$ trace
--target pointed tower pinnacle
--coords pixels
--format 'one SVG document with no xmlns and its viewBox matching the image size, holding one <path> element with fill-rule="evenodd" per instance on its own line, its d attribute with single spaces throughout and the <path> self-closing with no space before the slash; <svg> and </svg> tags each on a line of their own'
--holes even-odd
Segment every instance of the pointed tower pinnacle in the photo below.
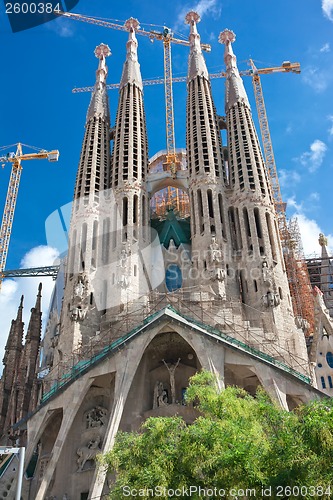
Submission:
<svg viewBox="0 0 333 500">
<path fill-rule="evenodd" d="M 185 23 L 190 25 L 190 34 L 189 38 L 190 46 L 190 54 L 188 64 L 188 76 L 187 80 L 188 82 L 197 76 L 202 76 L 208 80 L 209 78 L 208 72 L 204 58 L 202 52 L 200 41 L 200 36 L 197 30 L 197 23 L 201 21 L 199 14 L 191 10 L 185 17 Z"/>
<path fill-rule="evenodd" d="M 133 18 L 131 18 L 126 21 L 124 26 L 129 32 L 129 38 L 126 45 L 127 50 L 126 59 L 125 63 L 124 63 L 122 76 L 120 84 L 120 91 L 127 83 L 135 84 L 142 91 L 142 80 L 141 76 L 140 67 L 138 60 L 137 50 L 138 44 L 135 34 L 136 30 L 140 28 L 138 20 Z"/>
<path fill-rule="evenodd" d="M 99 64 L 98 68 L 96 72 L 96 81 L 90 104 L 88 109 L 87 118 L 87 123 L 91 117 L 97 116 L 109 119 L 109 111 L 107 94 L 106 89 L 106 78 L 108 73 L 108 69 L 106 65 L 106 57 L 110 56 L 111 54 L 110 48 L 105 44 L 103 43 L 96 47 L 94 52 L 96 57 L 99 59 Z"/>
<path fill-rule="evenodd" d="M 232 44 L 235 40 L 236 36 L 233 31 L 226 29 L 220 33 L 219 40 L 220 43 L 225 45 L 224 59 L 227 71 L 226 82 L 226 88 L 225 101 L 226 111 L 236 104 L 236 102 L 242 102 L 250 108 L 250 106 L 243 82 L 240 76 L 237 66 L 237 60 L 232 48 Z"/>
<path fill-rule="evenodd" d="M 321 247 L 320 281 L 320 290 L 323 292 L 324 296 L 325 305 L 329 310 L 330 315 L 333 317 L 333 267 L 332 262 L 329 257 L 327 249 L 328 241 L 324 234 L 320 232 L 319 237 L 319 243 Z"/>
<path fill-rule="evenodd" d="M 23 330 L 24 324 L 22 320 L 23 310 L 23 303 L 24 297 L 22 294 L 18 310 L 16 320 L 12 320 L 10 332 L 7 341 L 5 349 L 5 356 L 3 362 L 5 365 L 10 354 L 10 351 L 13 350 L 21 352 L 22 348 L 23 334 Z M 9 363 L 12 365 L 13 360 Z"/>
</svg>

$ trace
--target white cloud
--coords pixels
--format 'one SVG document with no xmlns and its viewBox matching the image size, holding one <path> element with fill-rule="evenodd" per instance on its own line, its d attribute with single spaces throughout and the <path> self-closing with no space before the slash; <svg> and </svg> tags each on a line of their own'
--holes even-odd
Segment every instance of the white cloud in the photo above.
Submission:
<svg viewBox="0 0 333 500">
<path fill-rule="evenodd" d="M 25 324 L 25 333 L 26 333 L 29 321 L 31 308 L 34 307 L 38 290 L 38 285 L 41 281 L 43 285 L 42 294 L 42 300 L 43 320 L 47 313 L 51 295 L 54 285 L 54 281 L 49 277 L 29 277 L 27 278 L 18 278 L 14 280 L 10 279 L 4 280 L 0 294 L 0 374 L 2 371 L 2 361 L 9 331 L 12 319 L 16 318 L 18 308 L 21 296 L 24 295 L 24 312 L 23 317 Z M 57 250 L 47 246 L 39 246 L 30 250 L 23 258 L 21 264 L 22 268 L 47 266 L 53 265 L 58 255 Z"/>
<path fill-rule="evenodd" d="M 305 256 L 311 256 L 315 254 L 320 255 L 321 250 L 318 241 L 319 234 L 324 232 L 320 227 L 317 222 L 313 219 L 308 218 L 302 213 L 296 213 L 300 229 L 302 240 L 304 252 Z M 331 255 L 333 252 L 333 235 L 329 234 L 330 235 L 326 235 L 328 239 L 328 250 Z"/>
<path fill-rule="evenodd" d="M 312 173 L 316 171 L 320 167 L 323 162 L 325 154 L 327 150 L 327 146 L 322 140 L 316 139 L 310 146 L 310 151 L 303 153 L 298 159 L 303 166 L 307 167 L 309 172 Z"/>
<path fill-rule="evenodd" d="M 307 66 L 302 72 L 302 79 L 304 83 L 308 85 L 312 88 L 319 93 L 324 91 L 327 89 L 329 81 L 329 75 L 325 71 L 313 66 Z"/>
<path fill-rule="evenodd" d="M 329 52 L 330 52 L 330 45 L 329 43 L 325 43 L 320 49 L 320 52 L 324 53 Z"/>
<path fill-rule="evenodd" d="M 221 14 L 221 6 L 219 0 L 200 0 L 194 3 L 189 3 L 185 5 L 179 13 L 174 27 L 174 31 L 178 30 L 184 25 L 184 21 L 186 14 L 190 11 L 194 11 L 198 13 L 201 18 L 207 14 L 212 14 L 217 19 Z"/>
<path fill-rule="evenodd" d="M 333 21 L 333 0 L 322 0 L 322 9 L 325 16 L 326 17 L 330 20 Z"/>
<path fill-rule="evenodd" d="M 278 173 L 279 183 L 281 187 L 287 187 L 292 185 L 292 186 L 300 182 L 301 178 L 300 174 L 296 171 L 295 170 L 291 170 L 291 171 L 283 169 L 279 169 Z"/>
</svg>

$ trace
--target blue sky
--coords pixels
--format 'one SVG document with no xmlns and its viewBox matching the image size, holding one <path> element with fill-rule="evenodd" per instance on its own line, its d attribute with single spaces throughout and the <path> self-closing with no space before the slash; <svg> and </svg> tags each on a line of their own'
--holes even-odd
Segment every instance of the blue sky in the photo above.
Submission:
<svg viewBox="0 0 333 500">
<path fill-rule="evenodd" d="M 248 69 L 247 61 L 251 56 L 259 67 L 280 66 L 283 61 L 301 62 L 301 74 L 275 74 L 261 77 L 277 166 L 284 200 L 288 202 L 288 215 L 298 214 L 306 255 L 319 251 L 317 240 L 320 231 L 328 235 L 331 250 L 333 246 L 332 209 L 333 117 L 333 0 L 281 0 L 277 2 L 266 0 L 197 0 L 193 2 L 159 2 L 148 0 L 123 2 L 103 0 L 80 0 L 74 12 L 122 21 L 132 16 L 137 18 L 144 29 L 159 29 L 165 25 L 187 36 L 188 28 L 183 21 L 186 12 L 193 9 L 200 12 L 202 20 L 198 27 L 202 41 L 212 44 L 212 53 L 205 55 L 209 73 L 223 70 L 223 48 L 217 41 L 219 33 L 226 27 L 237 33 L 234 48 L 240 69 Z M 113 55 L 108 59 L 109 83 L 119 82 L 125 55 L 126 33 L 64 19 L 60 19 L 13 35 L 3 11 L 0 16 L 1 61 L 2 75 L 0 82 L 1 96 L 0 147 L 20 142 L 46 149 L 60 149 L 59 163 L 43 161 L 24 162 L 19 194 L 7 265 L 8 270 L 27 265 L 51 264 L 56 254 L 52 249 L 46 248 L 45 221 L 53 211 L 71 201 L 84 130 L 85 117 L 90 94 L 71 94 L 72 87 L 93 85 L 97 63 L 93 53 L 95 46 L 102 42 L 110 46 Z M 11 319 L 15 313 L 21 292 L 26 296 L 26 316 L 37 292 L 37 284 L 33 279 L 4 282 L 0 303 L 0 348 L 4 344 Z M 165 148 L 165 119 L 163 85 L 145 87 L 145 96 L 150 156 Z M 144 37 L 139 37 L 139 57 L 143 78 L 157 78 L 163 76 L 163 51 L 161 42 L 152 43 Z M 186 83 L 177 83 L 174 88 L 176 147 L 185 147 L 185 119 Z M 188 48 L 173 45 L 173 76 L 186 76 Z M 213 95 L 218 113 L 224 115 L 224 81 L 220 79 L 212 81 Z M 0 207 L 4 204 L 10 169 L 8 163 L 0 172 Z M 114 124 L 118 95 L 117 91 L 110 91 L 111 116 Z M 245 76 L 245 83 L 257 124 L 251 79 Z M 51 280 L 44 280 L 44 311 L 52 286 Z"/>
</svg>

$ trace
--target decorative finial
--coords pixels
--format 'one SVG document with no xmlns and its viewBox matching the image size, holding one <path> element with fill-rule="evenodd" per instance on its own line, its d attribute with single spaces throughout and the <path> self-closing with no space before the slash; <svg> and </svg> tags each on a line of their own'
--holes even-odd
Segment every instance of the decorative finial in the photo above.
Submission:
<svg viewBox="0 0 333 500">
<path fill-rule="evenodd" d="M 193 11 L 191 11 L 187 13 L 185 17 L 185 24 L 191 24 L 192 22 L 199 23 L 201 20 L 200 16 L 197 12 Z"/>
<path fill-rule="evenodd" d="M 95 56 L 99 59 L 101 59 L 104 57 L 102 56 L 107 57 L 111 55 L 111 51 L 108 45 L 101 43 L 100 45 L 96 47 L 94 52 Z"/>
<path fill-rule="evenodd" d="M 221 32 L 218 39 L 219 43 L 227 45 L 228 43 L 232 43 L 235 41 L 236 37 L 235 33 L 232 30 L 226 29 L 225 30 Z"/>
<path fill-rule="evenodd" d="M 40 294 L 42 290 L 42 283 L 39 283 L 38 289 L 38 293 Z"/>
<path fill-rule="evenodd" d="M 24 295 L 22 295 L 21 298 L 20 302 L 20 306 L 18 307 L 22 308 L 23 307 Z"/>
<path fill-rule="evenodd" d="M 138 20 L 132 17 L 125 22 L 124 26 L 128 32 L 129 31 L 133 30 L 136 31 L 141 28 Z"/>
<path fill-rule="evenodd" d="M 318 241 L 321 247 L 326 246 L 328 245 L 328 241 L 324 234 L 320 232 Z"/>
</svg>

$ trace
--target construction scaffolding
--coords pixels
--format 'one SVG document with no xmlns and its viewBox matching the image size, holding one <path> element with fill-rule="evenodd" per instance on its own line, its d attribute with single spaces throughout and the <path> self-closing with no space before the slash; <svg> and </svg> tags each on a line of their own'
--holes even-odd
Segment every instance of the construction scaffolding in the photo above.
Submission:
<svg viewBox="0 0 333 500">
<path fill-rule="evenodd" d="M 297 218 L 293 217 L 289 222 L 287 228 L 287 234 L 282 242 L 284 252 L 284 256 L 289 284 L 294 314 L 298 326 L 304 330 L 306 336 L 312 335 L 314 331 L 314 301 L 310 279 L 307 264 L 305 259 L 300 230 Z"/>
</svg>

